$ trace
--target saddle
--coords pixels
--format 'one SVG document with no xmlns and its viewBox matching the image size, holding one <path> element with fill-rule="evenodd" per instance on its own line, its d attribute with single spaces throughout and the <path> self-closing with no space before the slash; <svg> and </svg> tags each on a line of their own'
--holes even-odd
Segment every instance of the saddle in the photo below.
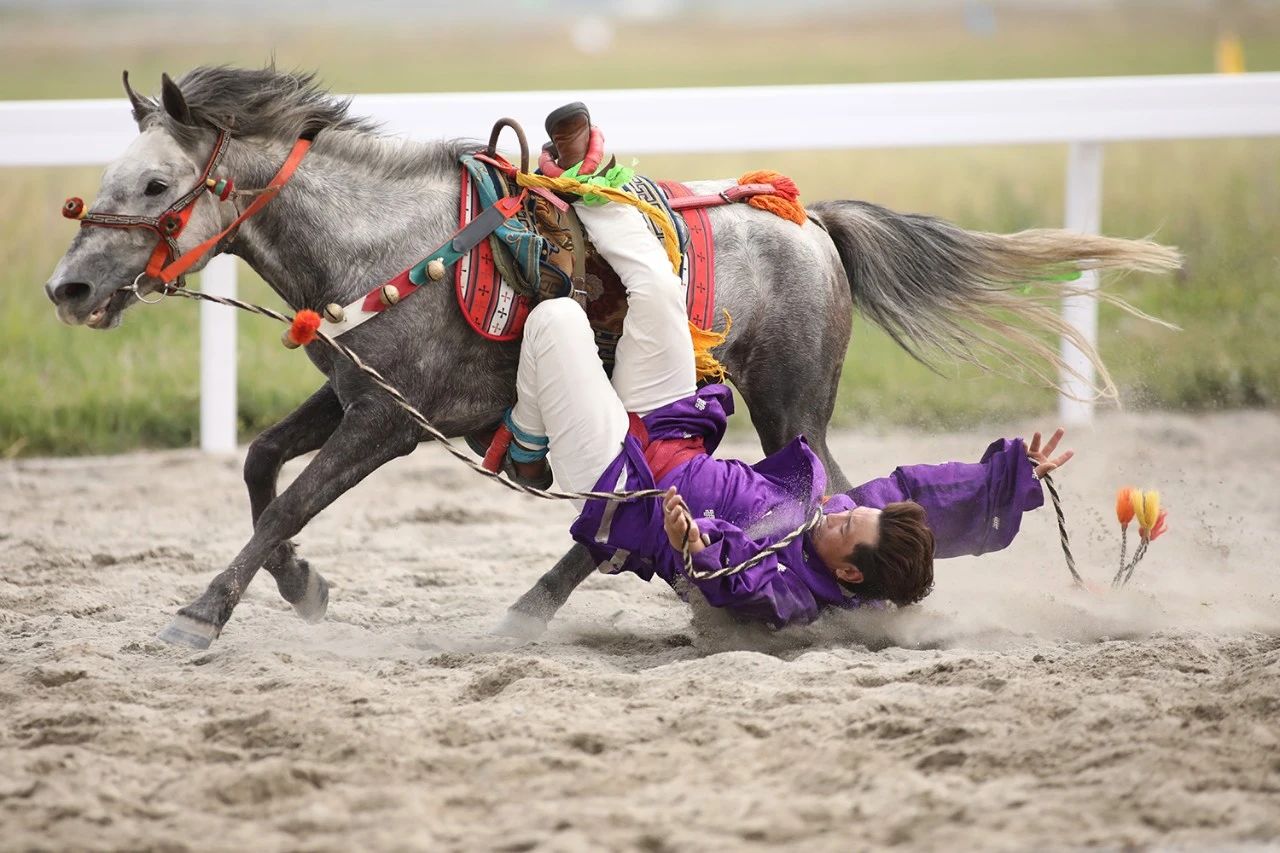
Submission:
<svg viewBox="0 0 1280 853">
<path fill-rule="evenodd" d="M 625 290 L 617 274 L 591 244 L 573 207 L 550 193 L 530 193 L 520 211 L 472 249 L 455 267 L 455 289 L 462 312 L 476 333 L 493 340 L 512 340 L 519 337 L 530 308 L 542 299 L 571 296 L 582 303 L 594 330 L 602 361 L 609 372 L 627 309 Z M 677 213 L 670 200 L 694 197 L 685 185 L 638 176 L 621 188 L 664 210 L 675 224 L 682 252 L 681 274 L 690 321 L 703 330 L 712 328 L 714 302 L 714 245 L 709 220 L 704 209 L 693 206 Z M 460 228 L 499 200 L 520 195 L 512 166 L 502 159 L 479 152 L 461 157 L 462 175 L 459 216 Z M 657 225 L 645 219 L 657 241 L 663 239 Z"/>
</svg>

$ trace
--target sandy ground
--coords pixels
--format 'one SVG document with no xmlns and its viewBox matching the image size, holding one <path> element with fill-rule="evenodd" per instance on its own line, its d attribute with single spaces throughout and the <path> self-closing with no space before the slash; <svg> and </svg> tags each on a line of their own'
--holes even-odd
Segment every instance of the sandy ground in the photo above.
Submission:
<svg viewBox="0 0 1280 853">
<path fill-rule="evenodd" d="M 316 520 L 300 537 L 303 551 L 334 585 L 328 622 L 303 624 L 260 576 L 218 643 L 197 654 L 152 639 L 175 609 L 198 594 L 250 531 L 238 462 L 186 452 L 0 463 L 0 849 L 54 849 L 795 850 L 1131 847 L 1252 849 L 1280 842 L 1280 510 L 1279 417 L 1247 413 L 1197 418 L 1114 414 L 1069 442 L 1080 454 L 1060 479 L 1080 566 L 1094 580 L 1110 578 L 1119 538 L 1110 514 L 1115 487 L 1130 482 L 1163 489 L 1173 531 L 1156 543 L 1133 588 L 1120 595 L 1072 592 L 1048 509 L 1027 518 L 1021 538 L 1002 554 L 940 562 L 938 590 L 920 609 L 841 615 L 778 636 L 737 629 L 631 577 L 593 576 L 539 641 L 521 642 L 491 635 L 506 606 L 565 549 L 570 508 L 507 494 L 430 447 L 384 469 Z M 833 444 L 855 480 L 880 475 L 897 463 L 975 457 L 992 436 L 985 431 L 957 435 L 843 433 Z M 749 457 L 758 450 L 740 442 L 728 449 Z"/>
</svg>

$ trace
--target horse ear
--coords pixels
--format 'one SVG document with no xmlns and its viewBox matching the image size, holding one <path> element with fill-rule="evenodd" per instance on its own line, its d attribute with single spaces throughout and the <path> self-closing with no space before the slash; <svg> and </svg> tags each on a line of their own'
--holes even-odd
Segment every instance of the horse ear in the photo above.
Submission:
<svg viewBox="0 0 1280 853">
<path fill-rule="evenodd" d="M 195 124 L 190 110 L 180 89 L 167 74 L 162 73 L 162 103 L 167 113 L 180 124 L 191 125 Z"/>
<path fill-rule="evenodd" d="M 137 94 L 133 89 L 129 81 L 129 71 L 123 70 L 123 85 L 132 107 L 132 113 L 135 120 L 140 123 L 155 109 L 156 105 L 151 100 Z"/>
</svg>

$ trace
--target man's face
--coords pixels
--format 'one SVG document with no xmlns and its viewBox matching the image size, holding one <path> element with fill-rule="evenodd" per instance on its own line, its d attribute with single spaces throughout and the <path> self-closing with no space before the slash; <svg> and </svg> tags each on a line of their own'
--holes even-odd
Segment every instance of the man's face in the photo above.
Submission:
<svg viewBox="0 0 1280 853">
<path fill-rule="evenodd" d="M 859 507 L 852 510 L 825 515 L 823 521 L 810 533 L 810 540 L 819 557 L 839 579 L 848 583 L 860 583 L 864 576 L 848 560 L 857 545 L 863 544 L 874 546 L 878 544 L 881 510 L 869 507 Z"/>
</svg>

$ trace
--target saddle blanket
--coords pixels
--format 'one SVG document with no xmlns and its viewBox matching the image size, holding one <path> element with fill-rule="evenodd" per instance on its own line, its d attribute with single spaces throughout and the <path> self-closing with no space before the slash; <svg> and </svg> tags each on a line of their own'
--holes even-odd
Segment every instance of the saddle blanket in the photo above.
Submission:
<svg viewBox="0 0 1280 853">
<path fill-rule="evenodd" d="M 520 337 L 533 300 L 507 280 L 500 267 L 528 263 L 530 241 L 538 238 L 514 221 L 508 233 L 498 233 L 495 239 L 483 240 L 455 265 L 455 293 L 463 315 L 476 332 L 489 340 L 510 341 Z M 706 209 L 692 208 L 673 213 L 667 200 L 694 195 L 687 186 L 674 182 L 656 182 L 639 176 L 622 188 L 667 211 L 682 233 L 681 281 L 691 322 L 703 329 L 711 328 L 714 306 L 714 241 Z M 613 271 L 593 249 L 589 250 L 585 268 L 589 291 L 601 294 L 586 307 L 604 360 L 609 368 L 626 309 L 625 292 Z M 460 197 L 459 224 L 463 227 L 490 204 L 495 196 L 493 183 L 476 177 L 464 164 Z M 505 259 L 495 260 L 493 243 L 515 250 Z M 656 239 L 661 241 L 661 233 L 656 224 L 645 218 Z"/>
</svg>

